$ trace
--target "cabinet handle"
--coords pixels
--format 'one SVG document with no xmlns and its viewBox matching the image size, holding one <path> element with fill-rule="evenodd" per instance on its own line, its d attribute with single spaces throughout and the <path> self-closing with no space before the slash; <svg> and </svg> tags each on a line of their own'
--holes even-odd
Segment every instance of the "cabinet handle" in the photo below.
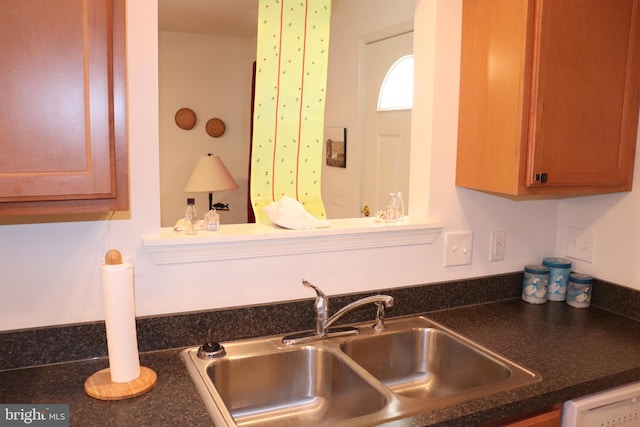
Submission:
<svg viewBox="0 0 640 427">
<path fill-rule="evenodd" d="M 534 182 L 537 182 L 546 183 L 548 179 L 548 177 L 547 173 L 538 173 L 534 175 Z"/>
</svg>

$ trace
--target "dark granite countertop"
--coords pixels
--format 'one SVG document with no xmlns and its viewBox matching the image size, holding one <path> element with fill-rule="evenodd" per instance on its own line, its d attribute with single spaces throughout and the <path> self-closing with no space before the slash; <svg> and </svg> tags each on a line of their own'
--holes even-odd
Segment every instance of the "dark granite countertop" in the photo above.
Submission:
<svg viewBox="0 0 640 427">
<path fill-rule="evenodd" d="M 425 313 L 428 317 L 509 358 L 542 375 L 541 382 L 466 403 L 390 423 L 394 426 L 480 426 L 519 414 L 538 410 L 563 401 L 640 379 L 640 322 L 599 308 L 577 309 L 553 301 L 543 305 L 530 305 L 518 299 Z M 213 424 L 184 366 L 177 349 L 141 353 L 141 364 L 154 370 L 158 376 L 157 385 L 145 395 L 122 401 L 100 401 L 87 396 L 83 390 L 84 380 L 109 364 L 106 358 L 0 371 L 0 403 L 44 404 L 63 403 L 70 405 L 71 426 L 209 426 Z"/>
</svg>

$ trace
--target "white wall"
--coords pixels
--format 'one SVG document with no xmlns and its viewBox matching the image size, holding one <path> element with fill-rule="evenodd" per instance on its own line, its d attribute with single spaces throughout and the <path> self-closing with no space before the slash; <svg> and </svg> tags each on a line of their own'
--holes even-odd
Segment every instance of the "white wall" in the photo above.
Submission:
<svg viewBox="0 0 640 427">
<path fill-rule="evenodd" d="M 638 191 L 640 171 L 640 160 L 636 151 L 634 183 L 634 192 L 593 196 L 562 200 L 559 204 L 559 215 L 556 242 L 556 253 L 566 254 L 569 227 L 579 228 L 592 235 L 594 239 L 592 261 L 573 260 L 574 269 L 589 274 L 632 288 L 640 289 L 640 252 L 638 248 L 640 240 L 640 222 L 638 218 L 640 211 L 640 192 Z"/>
<path fill-rule="evenodd" d="M 209 153 L 219 156 L 240 187 L 236 190 L 214 193 L 214 202 L 229 203 L 230 211 L 219 211 L 222 224 L 247 223 L 248 171 L 250 131 L 252 66 L 256 52 L 256 37 L 235 37 L 161 31 L 159 35 L 159 96 L 160 158 L 161 226 L 173 226 L 184 214 L 187 197 L 195 197 L 198 214 L 201 219 L 208 209 L 208 193 L 185 193 L 184 189 L 199 158 Z M 183 130 L 177 126 L 174 119 L 176 111 L 184 107 L 191 108 L 197 115 L 196 126 L 190 130 Z M 212 118 L 219 118 L 225 122 L 225 134 L 216 138 L 210 137 L 205 131 L 206 122 Z"/>
<path fill-rule="evenodd" d="M 142 247 L 142 237 L 159 233 L 158 101 L 156 0 L 128 1 L 128 56 L 131 219 L 82 222 L 0 226 L 0 273 L 2 292 L 0 303 L 0 331 L 103 319 L 99 265 L 108 247 L 108 240 L 135 264 L 136 303 L 138 316 L 295 299 L 312 296 L 299 282 L 304 277 L 331 294 L 424 283 L 522 270 L 523 265 L 557 253 L 556 232 L 559 220 L 585 211 L 605 213 L 593 216 L 604 222 L 596 224 L 607 232 L 598 234 L 598 247 L 613 248 L 622 241 L 621 249 L 630 253 L 638 247 L 638 232 L 609 236 L 616 223 L 629 224 L 638 213 L 638 195 L 590 197 L 574 201 L 543 201 L 517 202 L 454 187 L 461 1 L 457 0 L 420 0 L 417 10 L 418 44 L 416 48 L 419 99 L 414 109 L 420 120 L 414 120 L 412 135 L 424 143 L 421 148 L 432 152 L 432 161 L 412 170 L 413 177 L 423 177 L 425 189 L 412 196 L 411 207 L 429 205 L 428 217 L 445 223 L 445 232 L 466 229 L 474 230 L 474 253 L 472 266 L 442 268 L 442 235 L 432 245 L 265 258 L 258 259 L 154 266 Z M 636 282 L 640 275 L 635 265 L 620 276 L 616 271 L 626 266 L 630 258 L 615 263 L 612 255 L 594 262 L 592 273 L 599 277 L 640 289 Z M 507 230 L 506 260 L 488 263 L 488 232 L 496 229 Z M 435 67 L 430 67 L 430 59 L 435 60 Z"/>
</svg>

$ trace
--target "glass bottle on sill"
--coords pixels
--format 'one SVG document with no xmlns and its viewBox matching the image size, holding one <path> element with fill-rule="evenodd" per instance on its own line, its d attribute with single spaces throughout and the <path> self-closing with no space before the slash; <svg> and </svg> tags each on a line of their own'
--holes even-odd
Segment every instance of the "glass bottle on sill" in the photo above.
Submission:
<svg viewBox="0 0 640 427">
<path fill-rule="evenodd" d="M 195 205 L 195 198 L 187 198 L 187 205 L 185 213 L 185 219 L 184 223 L 185 229 L 185 234 L 192 235 L 197 234 L 197 211 Z"/>
<path fill-rule="evenodd" d="M 396 206 L 397 210 L 396 215 L 396 221 L 401 221 L 403 220 L 405 215 L 405 211 L 404 204 L 401 192 L 397 192 L 396 195 Z"/>
<path fill-rule="evenodd" d="M 396 193 L 391 192 L 393 193 L 389 193 L 389 200 L 386 209 L 386 217 L 385 217 L 388 222 L 393 222 L 397 220 L 398 212 Z"/>
</svg>

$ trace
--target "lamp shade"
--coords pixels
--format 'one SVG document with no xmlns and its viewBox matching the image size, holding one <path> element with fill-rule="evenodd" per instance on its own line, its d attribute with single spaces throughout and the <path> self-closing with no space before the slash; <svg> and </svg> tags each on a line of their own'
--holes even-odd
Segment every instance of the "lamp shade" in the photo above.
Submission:
<svg viewBox="0 0 640 427">
<path fill-rule="evenodd" d="M 238 185 L 224 165 L 220 158 L 217 156 L 208 155 L 200 158 L 185 188 L 185 192 L 212 192 L 237 189 Z"/>
</svg>

